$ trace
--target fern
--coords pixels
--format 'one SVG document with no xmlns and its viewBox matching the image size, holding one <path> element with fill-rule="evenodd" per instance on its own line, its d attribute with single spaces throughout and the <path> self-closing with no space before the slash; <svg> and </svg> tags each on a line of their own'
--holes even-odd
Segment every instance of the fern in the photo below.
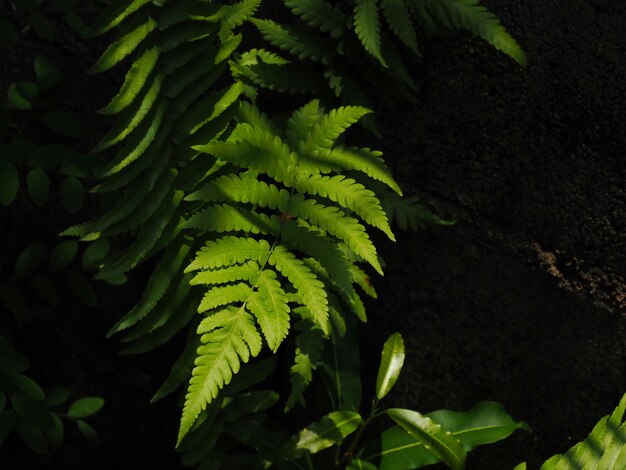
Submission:
<svg viewBox="0 0 626 470">
<path fill-rule="evenodd" d="M 283 131 L 270 126 L 258 110 L 245 105 L 228 139 L 195 147 L 198 151 L 240 169 L 240 174 L 229 173 L 211 178 L 185 199 L 199 205 L 181 226 L 185 229 L 198 230 L 198 237 L 213 233 L 218 237 L 207 242 L 187 268 L 186 272 L 197 272 L 191 283 L 207 285 L 208 290 L 198 310 L 206 315 L 199 331 L 216 331 L 214 336 L 205 336 L 211 347 L 201 347 L 186 400 L 180 429 L 179 442 L 191 427 L 202 409 L 214 400 L 220 388 L 227 384 L 243 362 L 260 353 L 260 347 L 234 348 L 233 342 L 247 341 L 258 326 L 266 343 L 275 352 L 287 334 L 294 313 L 312 324 L 318 335 L 327 336 L 331 332 L 329 296 L 333 289 L 346 298 L 349 306 L 357 303 L 358 296 L 352 286 L 352 263 L 338 247 L 342 245 L 358 259 L 365 259 L 373 268 L 382 271 L 375 251 L 362 223 L 378 227 L 393 238 L 384 212 L 374 193 L 345 175 L 323 176 L 310 159 L 321 151 L 332 151 L 336 140 L 368 110 L 341 107 L 326 114 L 321 111 L 317 102 L 312 102 L 293 113 Z M 295 403 L 307 382 L 308 364 L 300 352 L 294 372 L 295 390 L 289 405 Z M 363 162 L 364 174 L 376 174 L 374 162 Z M 337 171 L 321 166 L 328 174 Z M 319 259 L 314 266 L 310 257 Z M 260 121 L 261 125 L 253 127 L 252 123 Z"/>
</svg>

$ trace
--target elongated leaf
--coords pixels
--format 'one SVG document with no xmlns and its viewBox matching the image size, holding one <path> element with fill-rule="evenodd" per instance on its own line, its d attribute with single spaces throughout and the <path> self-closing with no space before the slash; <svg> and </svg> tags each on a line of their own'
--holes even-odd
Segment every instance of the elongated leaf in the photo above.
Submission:
<svg viewBox="0 0 626 470">
<path fill-rule="evenodd" d="M 463 470 L 466 458 L 466 453 L 460 441 L 450 433 L 442 429 L 443 428 L 427 417 L 415 411 L 403 409 L 387 409 L 388 416 L 398 423 L 403 429 L 430 449 L 450 467 L 454 470 Z"/>
<path fill-rule="evenodd" d="M 337 411 L 329 414 L 320 420 L 308 426 L 292 437 L 282 450 L 283 457 L 292 459 L 301 457 L 308 454 L 314 454 L 339 443 L 346 437 L 356 430 L 363 420 L 357 412 L 351 411 Z"/>
<path fill-rule="evenodd" d="M 399 333 L 395 333 L 388 338 L 383 347 L 381 355 L 381 361 L 378 372 L 376 384 L 376 395 L 379 400 L 387 395 L 399 377 L 405 359 L 404 342 L 402 337 Z"/>
<path fill-rule="evenodd" d="M 85 397 L 74 402 L 69 408 L 67 412 L 68 415 L 74 418 L 85 418 L 93 415 L 100 411 L 104 405 L 104 400 L 99 397 Z"/>
<path fill-rule="evenodd" d="M 90 29 L 88 33 L 89 36 L 95 36 L 105 33 L 121 23 L 125 19 L 144 5 L 150 2 L 152 0 L 132 0 L 129 2 L 125 0 L 114 0 L 107 8 Z"/>
</svg>

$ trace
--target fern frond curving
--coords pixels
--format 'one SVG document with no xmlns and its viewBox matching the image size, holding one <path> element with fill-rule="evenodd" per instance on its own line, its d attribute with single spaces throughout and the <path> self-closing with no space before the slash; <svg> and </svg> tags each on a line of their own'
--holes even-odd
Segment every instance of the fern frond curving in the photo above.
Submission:
<svg viewBox="0 0 626 470">
<path fill-rule="evenodd" d="M 325 33 L 329 33 L 332 37 L 337 38 L 341 37 L 347 25 L 347 19 L 338 9 L 329 2 L 325 0 L 284 0 L 284 3 L 292 10 L 295 15 L 299 16 L 307 23 L 314 28 L 318 28 Z"/>
<path fill-rule="evenodd" d="M 381 48 L 381 40 L 380 21 L 377 0 L 356 0 L 356 5 L 354 11 L 354 29 L 361 42 L 367 51 L 374 56 L 384 67 L 388 67 L 382 55 Z"/>
</svg>

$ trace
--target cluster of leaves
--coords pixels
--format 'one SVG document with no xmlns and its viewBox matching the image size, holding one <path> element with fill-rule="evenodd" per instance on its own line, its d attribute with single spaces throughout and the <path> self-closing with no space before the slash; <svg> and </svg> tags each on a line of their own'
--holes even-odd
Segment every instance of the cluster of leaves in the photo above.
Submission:
<svg viewBox="0 0 626 470">
<path fill-rule="evenodd" d="M 626 468 L 626 422 L 623 417 L 626 410 L 626 393 L 616 408 L 611 414 L 602 418 L 585 440 L 576 444 L 564 454 L 558 454 L 550 458 L 542 465 L 540 470 L 594 469 L 610 470 L 618 470 Z M 526 462 L 517 466 L 514 470 L 527 470 Z"/>
<path fill-rule="evenodd" d="M 189 388 L 185 398 L 178 443 L 181 449 L 192 448 L 185 435 L 204 429 L 216 443 L 219 434 L 212 408 L 229 401 L 228 388 L 244 363 L 259 355 L 275 352 L 289 335 L 295 344 L 295 359 L 289 373 L 292 389 L 284 404 L 287 411 L 303 400 L 316 368 L 331 369 L 322 359 L 328 344 L 341 345 L 353 316 L 365 322 L 364 307 L 355 285 L 367 294 L 375 296 L 365 265 L 382 274 L 382 263 L 366 231 L 366 224 L 380 230 L 393 240 L 389 216 L 396 216 L 402 226 L 417 228 L 428 222 L 443 223 L 412 200 L 402 204 L 401 193 L 379 153 L 364 147 L 345 146 L 345 133 L 355 122 L 366 122 L 371 113 L 357 97 L 343 99 L 342 92 L 326 98 L 321 90 L 312 90 L 316 98 L 287 117 L 269 118 L 248 101 L 263 84 L 250 78 L 249 67 L 257 56 L 276 57 L 266 51 L 235 52 L 243 37 L 234 30 L 249 19 L 260 29 L 280 30 L 277 24 L 252 18 L 261 0 L 244 0 L 228 5 L 196 0 L 174 1 L 112 2 L 88 33 L 95 36 L 118 28 L 119 33 L 90 71 L 100 73 L 133 59 L 118 93 L 100 112 L 119 116 L 115 125 L 94 150 L 112 152 L 111 158 L 95 172 L 100 181 L 93 192 L 119 198 L 101 218 L 68 228 L 63 234 L 96 243 L 121 234 L 131 234 L 131 243 L 103 259 L 95 278 L 113 280 L 156 254 L 161 255 L 140 302 L 112 328 L 110 334 L 125 332 L 126 353 L 146 352 L 164 343 L 183 328 L 190 328 L 187 345 L 155 400 L 173 391 L 191 375 Z M 388 78 L 409 76 L 387 65 L 394 62 L 371 45 L 384 40 L 378 18 L 369 18 L 379 10 L 375 1 L 331 7 L 326 1 L 286 2 L 306 23 L 335 39 L 333 68 L 350 68 L 344 46 L 354 40 L 361 54 L 358 66 L 371 70 L 369 56 L 375 57 Z M 306 55 L 303 51 L 326 44 L 309 30 L 304 49 L 294 54 L 316 62 L 331 62 L 322 55 Z M 330 11 L 346 11 L 340 35 L 328 28 Z M 307 71 L 304 77 L 285 70 L 281 74 L 289 80 L 316 80 L 326 72 Z M 271 393 L 262 395 L 265 407 L 279 399 Z M 476 8 L 470 8 L 471 25 L 479 21 Z M 500 24 L 492 21 L 488 26 L 502 32 Z M 341 410 L 345 404 L 337 398 L 334 408 Z M 199 463 L 197 455 L 186 460 Z"/>
<path fill-rule="evenodd" d="M 74 422 L 82 435 L 93 442 L 98 442 L 98 433 L 85 419 L 97 413 L 104 406 L 104 400 L 98 397 L 87 397 L 76 400 L 64 412 L 53 410 L 66 402 L 70 394 L 69 390 L 61 388 L 42 389 L 38 383 L 23 373 L 30 367 L 27 358 L 15 350 L 12 344 L 4 337 L 0 335 L 0 405 L 0 445 L 2 445 L 13 429 L 17 429 L 18 436 L 37 454 L 43 454 L 55 450 L 62 444 L 64 436 L 64 421 Z"/>
</svg>

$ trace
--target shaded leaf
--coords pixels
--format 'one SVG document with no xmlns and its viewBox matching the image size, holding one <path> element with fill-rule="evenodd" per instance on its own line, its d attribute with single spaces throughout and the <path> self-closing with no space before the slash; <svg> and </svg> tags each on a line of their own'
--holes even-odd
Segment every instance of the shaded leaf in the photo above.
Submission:
<svg viewBox="0 0 626 470">
<path fill-rule="evenodd" d="M 12 164 L 4 161 L 0 161 L 0 202 L 6 207 L 10 205 L 16 197 L 19 186 L 19 179 L 18 172 Z"/>
<path fill-rule="evenodd" d="M 21 252 L 16 262 L 15 269 L 16 277 L 21 279 L 31 274 L 39 265 L 43 258 L 45 252 L 45 248 L 43 244 L 39 242 L 30 245 Z"/>
<path fill-rule="evenodd" d="M 62 269 L 69 265 L 76 255 L 79 247 L 78 242 L 72 240 L 68 240 L 60 243 L 53 249 L 50 255 L 50 266 L 53 271 L 57 271 Z"/>
<path fill-rule="evenodd" d="M 85 198 L 85 191 L 81 182 L 75 176 L 70 176 L 63 181 L 60 190 L 61 203 L 67 211 L 73 214 L 79 211 L 83 206 Z"/>
<path fill-rule="evenodd" d="M 50 183 L 50 179 L 45 171 L 40 168 L 34 168 L 27 174 L 27 188 L 29 196 L 37 206 L 43 206 L 48 200 Z"/>
</svg>

